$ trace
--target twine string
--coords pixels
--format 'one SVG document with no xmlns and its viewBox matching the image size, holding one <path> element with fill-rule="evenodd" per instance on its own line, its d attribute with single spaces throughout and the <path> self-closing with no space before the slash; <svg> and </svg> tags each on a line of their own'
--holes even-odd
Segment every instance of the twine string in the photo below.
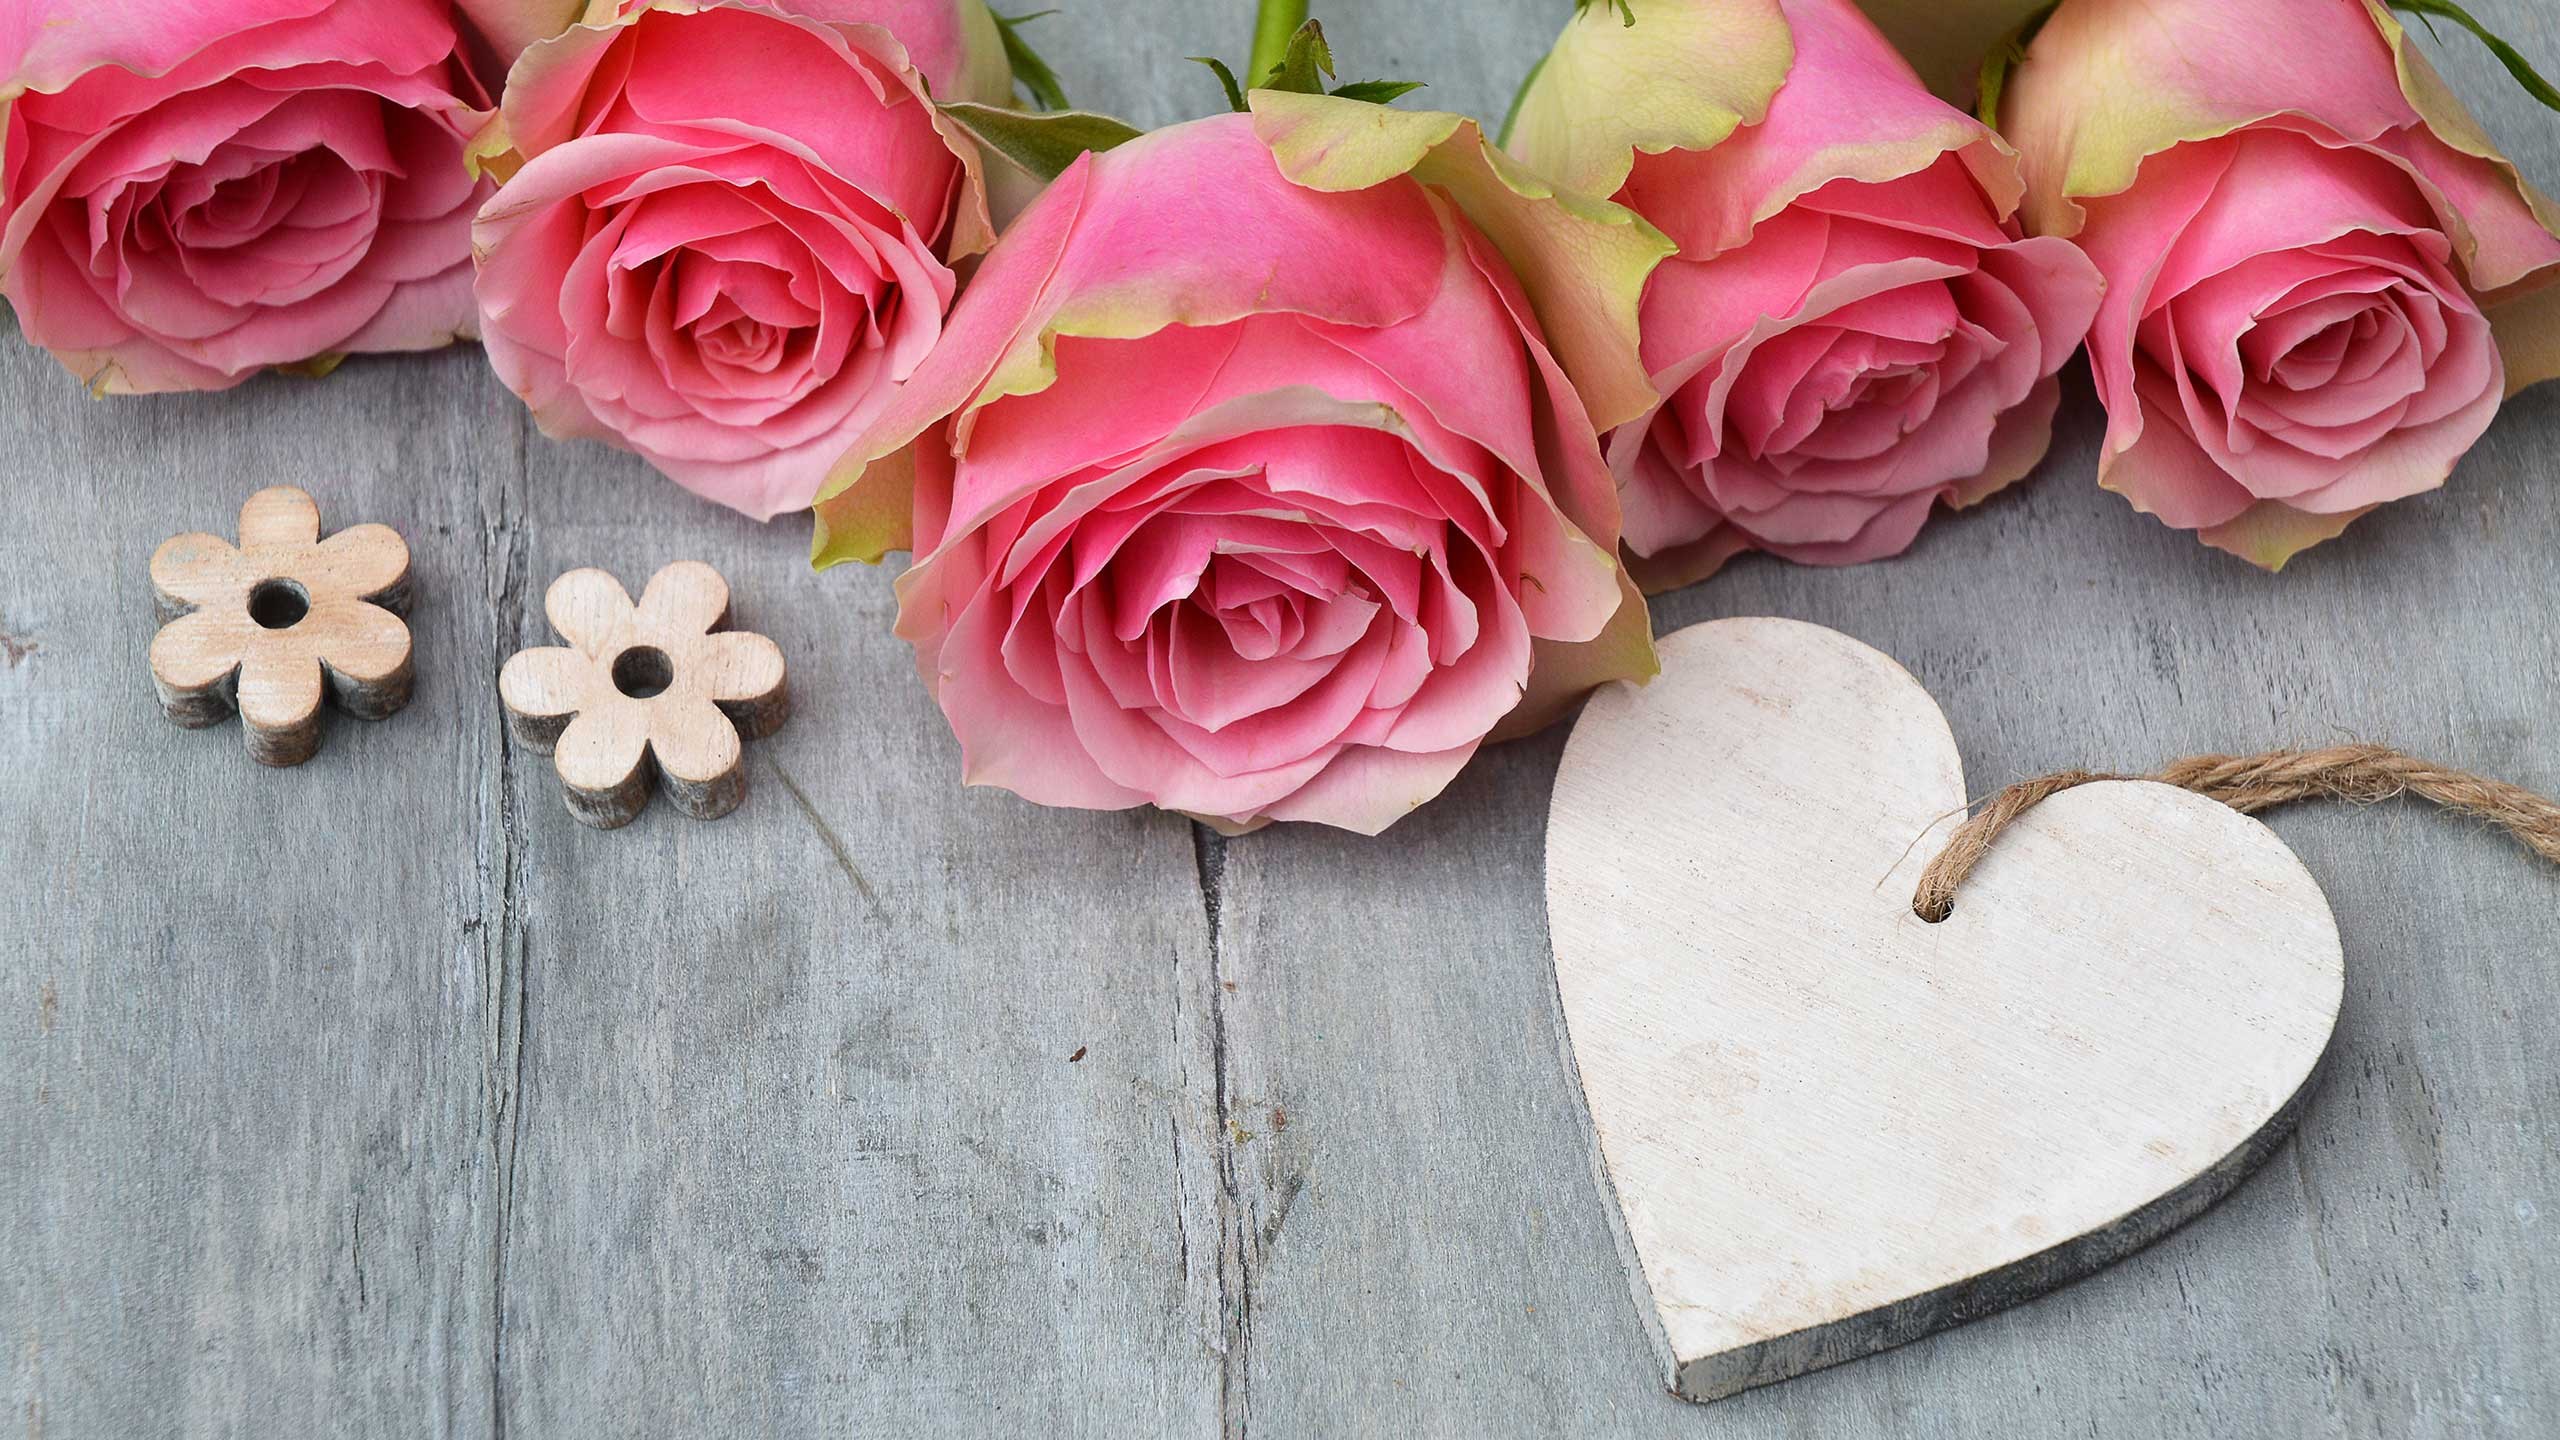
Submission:
<svg viewBox="0 0 2560 1440">
<path fill-rule="evenodd" d="M 2560 803 L 2518 786 L 2439 765 L 2379 745 L 2348 745 L 2314 749 L 2287 749 L 2249 756 L 2206 755 L 2181 760 L 2141 777 L 2072 769 L 2007 786 L 1957 829 L 1923 873 L 1914 894 L 1913 912 L 1933 924 L 1952 914 L 1956 893 L 2002 832 L 2028 810 L 2061 791 L 2103 780 L 2145 779 L 2189 790 L 2248 814 L 2296 800 L 2328 798 L 2366 805 L 2408 794 L 2497 825 L 2542 858 L 2560 865 Z"/>
</svg>

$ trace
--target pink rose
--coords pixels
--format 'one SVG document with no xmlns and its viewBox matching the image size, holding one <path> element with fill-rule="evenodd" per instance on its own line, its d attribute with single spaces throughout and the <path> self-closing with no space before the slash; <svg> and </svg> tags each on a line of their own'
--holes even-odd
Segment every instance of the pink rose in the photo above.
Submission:
<svg viewBox="0 0 2560 1440">
<path fill-rule="evenodd" d="M 1859 563 L 1905 550 L 1936 504 L 1968 505 L 2026 475 L 2047 450 L 2059 389 L 2055 373 L 2078 347 L 2099 299 L 2095 270 L 2067 241 L 2025 238 L 2013 218 L 2021 186 L 2014 155 L 1982 124 L 1933 97 L 1849 0 L 1639 0 L 1631 27 L 1597 4 L 1569 26 L 1520 106 L 1516 143 L 1522 156 L 1579 188 L 1612 193 L 1678 241 L 1679 254 L 1655 273 L 1642 303 L 1643 358 L 1664 403 L 1610 437 L 1608 454 L 1624 495 L 1626 544 L 1648 591 L 1702 580 L 1738 551 L 1761 549 L 1807 564 Z"/>
<path fill-rule="evenodd" d="M 808 505 L 832 464 L 934 346 L 958 286 L 951 262 L 984 249 L 993 237 L 975 149 L 927 96 L 1001 95 L 1010 82 L 991 17 L 978 0 L 799 0 L 790 8 L 714 2 L 639 4 L 529 48 L 510 73 L 496 129 L 478 146 L 512 175 L 480 216 L 478 293 L 489 359 L 552 436 L 597 438 L 636 452 L 687 488 L 759 518 Z"/>
<path fill-rule="evenodd" d="M 2110 282 L 2089 346 L 2108 425 L 2100 481 L 2164 522 L 2272 569 L 2382 503 L 2437 487 L 2493 418 L 2504 392 L 2560 372 L 2559 210 L 2516 177 L 2382 5 L 2350 0 L 2069 0 L 2044 28 L 2006 88 L 2003 115 L 2029 166 L 2028 217 L 2039 232 L 2076 236 Z"/>
<path fill-rule="evenodd" d="M 15 0 L 0 23 L 0 282 L 27 336 L 102 393 L 227 388 L 263 368 L 359 352 L 427 349 L 471 333 L 469 222 L 483 191 L 463 165 L 462 147 L 485 93 L 456 54 L 460 39 L 450 6 L 438 0 L 217 0 L 164 4 Z"/>
<path fill-rule="evenodd" d="M 1564 366 L 1621 413 L 1644 398 L 1632 344 L 1634 293 L 1663 247 L 1614 206 L 1559 203 L 1455 117 L 1262 90 L 1252 112 L 1185 123 L 1076 161 L 1005 235 L 955 313 L 945 342 L 858 446 L 821 514 L 821 563 L 900 546 L 911 476 L 915 565 L 899 582 L 899 628 L 959 739 L 965 778 L 1051 804 L 1103 809 L 1155 803 L 1233 829 L 1295 818 L 1375 833 L 1439 792 L 1498 726 L 1533 726 L 1593 683 L 1653 671 L 1646 615 L 1613 565 L 1617 508 L 1591 419 Z"/>
</svg>

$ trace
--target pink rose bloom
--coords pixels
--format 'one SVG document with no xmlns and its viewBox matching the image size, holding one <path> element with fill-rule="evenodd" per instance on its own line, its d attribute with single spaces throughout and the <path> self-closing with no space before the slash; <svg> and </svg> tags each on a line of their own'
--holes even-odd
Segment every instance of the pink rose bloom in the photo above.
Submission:
<svg viewBox="0 0 2560 1440">
<path fill-rule="evenodd" d="M 993 239 L 975 149 L 927 98 L 1001 97 L 1011 85 L 991 16 L 977 0 L 797 0 L 790 8 L 714 2 L 633 5 L 529 48 L 510 72 L 497 125 L 478 145 L 509 178 L 476 227 L 483 339 L 492 364 L 551 436 L 595 438 L 634 451 L 687 488 L 760 519 L 808 505 L 834 462 L 934 346 L 958 287 L 952 265 Z"/>
<path fill-rule="evenodd" d="M 1643 402 L 1632 342 L 1634 294 L 1662 247 L 1613 206 L 1560 204 L 1455 117 L 1265 90 L 1241 113 L 1184 123 L 1075 162 L 1006 234 L 956 311 L 944 343 L 859 446 L 821 512 L 820 563 L 907 544 L 901 511 L 912 483 L 914 567 L 899 580 L 899 629 L 959 739 L 965 778 L 1054 805 L 1106 809 L 1154 803 L 1238 831 L 1272 820 L 1312 820 L 1374 834 L 1438 793 L 1497 728 L 1535 725 L 1596 682 L 1653 672 L 1646 615 L 1616 571 L 1616 501 L 1575 376 L 1620 411 Z"/>
<path fill-rule="evenodd" d="M 2042 30 L 2005 91 L 2003 116 L 2028 163 L 2030 220 L 2039 232 L 2076 236 L 2110 282 L 2089 346 L 2108 426 L 2100 482 L 2166 523 L 2271 569 L 2380 504 L 2440 486 L 2513 389 L 2560 372 L 2560 249 L 2551 202 L 2519 180 L 2382 6 L 2354 0 L 2071 0 Z"/>
<path fill-rule="evenodd" d="M 0 283 L 26 335 L 102 393 L 210 389 L 232 386 L 263 368 L 361 352 L 430 349 L 472 332 L 468 225 L 483 193 L 461 156 L 486 95 L 457 52 L 464 39 L 443 0 L 215 0 L 164 4 L 15 0 L 0 19 Z M 531 28 L 535 6 L 480 0 L 484 12 Z"/>
<path fill-rule="evenodd" d="M 1626 546 L 1648 591 L 1702 580 L 1737 552 L 1760 548 L 1803 563 L 1850 564 L 1901 553 L 1939 502 L 1966 506 L 2027 475 L 2047 449 L 2060 388 L 2056 372 L 2082 341 L 2101 290 L 2094 268 L 2069 242 L 2023 236 L 2014 216 L 2022 187 L 2014 154 L 1981 123 L 1933 97 L 1849 0 L 1639 0 L 1632 28 L 1597 4 L 1569 26 L 1522 102 L 1515 140 L 1523 157 L 1576 187 L 1615 195 L 1677 241 L 1680 253 L 1656 271 L 1642 301 L 1643 359 L 1663 403 L 1610 437 L 1608 454 L 1624 495 Z"/>
</svg>

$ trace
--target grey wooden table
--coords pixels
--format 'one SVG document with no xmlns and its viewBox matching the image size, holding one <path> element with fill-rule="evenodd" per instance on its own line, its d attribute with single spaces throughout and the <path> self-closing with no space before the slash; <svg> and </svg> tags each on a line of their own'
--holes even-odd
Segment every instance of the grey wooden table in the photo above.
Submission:
<svg viewBox="0 0 2560 1440">
<path fill-rule="evenodd" d="M 543 441 L 473 351 L 351 364 L 325 384 L 268 378 L 223 396 L 104 403 L 0 335 L 0 1327 L 8 1433 L 37 1437 L 1083 1434 L 2528 1437 L 2560 1432 L 2560 880 L 2504 841 L 2417 808 L 2274 818 L 2334 899 L 2351 970 L 2337 1061 L 2298 1138 L 2224 1206 L 2135 1259 L 2045 1300 L 1884 1356 L 1699 1410 L 1663 1394 L 1614 1249 L 1556 1019 L 1540 887 L 1543 812 L 1559 735 L 1495 750 L 1382 844 L 1296 827 L 1225 843 L 1167 815 L 1056 813 L 956 785 L 956 751 L 891 634 L 888 574 L 807 571 L 801 525 L 761 528 L 691 500 L 618 454 Z M 2091 486 L 2097 419 L 2082 385 L 2040 477 L 1888 563 L 1835 572 L 1751 561 L 1658 607 L 1661 627 L 1760 612 L 1830 623 L 1900 656 L 1946 704 L 1977 785 L 2076 763 L 2137 767 L 2187 752 L 2365 735 L 2560 790 L 2560 385 L 2519 398 L 2443 493 L 2387 509 L 2272 579 L 2167 532 Z M 596 563 L 634 582 L 681 556 L 712 561 L 795 667 L 796 719 L 752 754 L 749 805 L 714 826 L 657 807 L 626 832 L 588 832 L 562 811 L 547 765 L 504 744 L 493 676 L 515 647 L 547 640 L 538 600 L 559 570 Z M 383 519 L 410 537 L 419 578 L 417 703 L 387 724 L 336 723 L 315 763 L 280 774 L 247 763 L 236 732 L 171 729 L 148 693 L 149 551 L 171 532 L 227 528 L 242 496 L 278 479 L 307 485 L 332 524 Z M 1079 99 L 1158 123 L 1211 104 L 1212 81 L 1180 57 L 1241 47 L 1243 0 L 1081 0 L 1041 36 Z M 1554 32 L 1563 0 L 1411 3 L 1332 7 L 1347 69 L 1430 79 L 1429 101 L 1486 115 Z M 2529 108 L 2465 41 L 2448 66 L 2532 174 L 2560 182 L 2560 123 Z M 2560 25 L 2534 0 L 2472 5 L 2545 61 L 2560 60 Z"/>
</svg>

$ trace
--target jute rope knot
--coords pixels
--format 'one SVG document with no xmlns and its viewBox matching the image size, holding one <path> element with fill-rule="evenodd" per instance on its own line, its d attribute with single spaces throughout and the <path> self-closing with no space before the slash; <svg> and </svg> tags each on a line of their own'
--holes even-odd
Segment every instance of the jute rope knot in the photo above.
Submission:
<svg viewBox="0 0 2560 1440">
<path fill-rule="evenodd" d="M 1922 874 L 1912 904 L 1917 916 L 1934 924 L 1952 913 L 1956 891 L 1988 852 L 1997 836 L 2029 809 L 2056 793 L 2098 780 L 2144 779 L 2188 789 L 2247 814 L 2297 800 L 2326 797 L 2366 805 L 2408 793 L 2500 826 L 2538 855 L 2560 865 L 2560 803 L 2515 785 L 2448 768 L 2379 745 L 2348 745 L 2306 750 L 2282 750 L 2242 757 L 2211 755 L 2183 759 L 2147 776 L 2070 770 L 2022 782 L 2000 791 L 1958 829 Z"/>
</svg>

